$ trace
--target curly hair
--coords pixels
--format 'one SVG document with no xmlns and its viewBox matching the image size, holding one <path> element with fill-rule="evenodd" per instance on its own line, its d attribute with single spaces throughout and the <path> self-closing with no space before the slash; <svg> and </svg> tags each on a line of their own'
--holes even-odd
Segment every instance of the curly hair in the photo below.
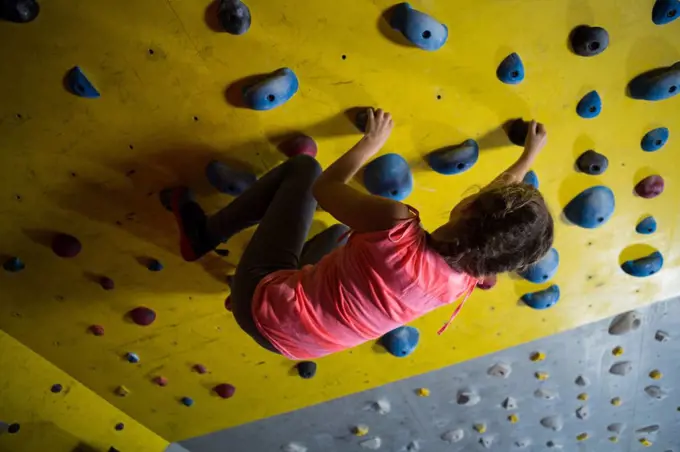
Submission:
<svg viewBox="0 0 680 452">
<path fill-rule="evenodd" d="M 438 234 L 438 239 L 428 234 L 428 245 L 443 257 L 451 267 L 477 278 L 505 272 L 521 270 L 541 259 L 551 248 L 554 236 L 554 226 L 553 219 L 540 192 L 531 186 L 523 183 L 490 185 L 472 199 L 459 219 L 446 229 L 445 240 L 440 237 L 444 234 Z"/>
</svg>

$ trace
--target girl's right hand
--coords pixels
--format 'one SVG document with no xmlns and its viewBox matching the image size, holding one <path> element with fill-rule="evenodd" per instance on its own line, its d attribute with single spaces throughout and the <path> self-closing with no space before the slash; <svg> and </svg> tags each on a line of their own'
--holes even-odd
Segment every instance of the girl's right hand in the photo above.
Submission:
<svg viewBox="0 0 680 452">
<path fill-rule="evenodd" d="M 535 154 L 539 153 L 547 143 L 547 132 L 544 125 L 534 120 L 532 120 L 529 125 L 525 143 L 525 150 L 530 153 Z"/>
<path fill-rule="evenodd" d="M 385 112 L 381 109 L 374 110 L 370 107 L 368 110 L 365 137 L 370 140 L 373 141 L 378 148 L 382 147 L 389 137 L 393 128 L 393 121 L 390 113 Z"/>
</svg>

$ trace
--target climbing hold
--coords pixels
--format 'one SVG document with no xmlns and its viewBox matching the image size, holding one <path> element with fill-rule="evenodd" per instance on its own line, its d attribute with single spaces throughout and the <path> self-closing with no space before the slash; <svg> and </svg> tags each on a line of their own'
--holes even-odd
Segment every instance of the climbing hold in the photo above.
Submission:
<svg viewBox="0 0 680 452">
<path fill-rule="evenodd" d="M 369 110 L 375 110 L 370 107 L 361 107 L 357 108 L 354 108 L 349 111 L 355 116 L 353 121 L 356 128 L 362 133 L 366 133 L 366 131 L 368 120 L 368 116 Z"/>
<path fill-rule="evenodd" d="M 615 199 L 614 194 L 611 189 L 605 186 L 595 186 L 587 189 L 582 192 L 570 201 L 564 209 L 564 213 L 568 220 L 577 225 L 583 228 L 591 229 L 599 227 L 606 223 L 613 214 L 615 206 Z"/>
<path fill-rule="evenodd" d="M 579 407 L 576 411 L 576 417 L 579 419 L 583 420 L 587 420 L 590 416 L 590 412 L 588 407 L 586 406 L 581 406 L 583 407 Z"/>
<path fill-rule="evenodd" d="M 52 251 L 58 256 L 64 258 L 72 258 L 78 255 L 83 247 L 77 238 L 67 234 L 57 234 L 52 241 Z"/>
<path fill-rule="evenodd" d="M 612 351 L 612 355 L 617 356 L 617 357 L 623 355 L 624 351 L 623 347 L 619 346 L 616 346 Z"/>
<path fill-rule="evenodd" d="M 631 361 L 623 361 L 615 363 L 611 366 L 609 372 L 614 375 L 621 376 L 625 376 L 632 371 L 633 367 Z"/>
<path fill-rule="evenodd" d="M 653 424 L 636 430 L 636 433 L 640 433 L 651 434 L 658 433 L 661 427 L 657 424 Z"/>
<path fill-rule="evenodd" d="M 622 405 L 622 399 L 619 397 L 615 397 L 610 400 L 611 405 L 615 406 L 619 407 L 618 406 Z"/>
<path fill-rule="evenodd" d="M 442 434 L 440 438 L 444 441 L 450 443 L 455 443 L 461 441 L 464 437 L 464 430 L 462 429 L 454 429 L 456 430 L 451 430 L 446 432 Z"/>
<path fill-rule="evenodd" d="M 517 400 L 511 397 L 507 397 L 501 404 L 504 409 L 509 410 L 514 410 L 518 408 L 518 405 Z"/>
<path fill-rule="evenodd" d="M 520 276 L 529 281 L 535 283 L 542 283 L 551 279 L 555 274 L 559 265 L 559 253 L 555 248 L 551 248 L 539 261 L 529 266 L 523 272 L 519 273 Z"/>
<path fill-rule="evenodd" d="M 383 398 L 374 402 L 371 404 L 371 408 L 379 414 L 384 415 L 390 413 L 391 409 L 391 404 L 388 400 Z"/>
<path fill-rule="evenodd" d="M 205 171 L 206 177 L 211 185 L 220 192 L 236 197 L 243 193 L 255 183 L 257 179 L 255 175 L 249 172 L 234 169 L 223 163 L 216 160 L 213 160 L 207 164 Z"/>
<path fill-rule="evenodd" d="M 653 444 L 649 439 L 645 438 L 640 438 L 639 441 L 643 446 L 648 447 L 652 446 Z"/>
<path fill-rule="evenodd" d="M 590 398 L 589 397 L 587 393 L 579 393 L 581 394 L 577 395 L 577 399 L 581 401 L 586 401 Z"/>
<path fill-rule="evenodd" d="M 53 386 L 52 384 L 51 391 L 53 393 L 59 393 L 63 390 L 63 386 L 60 384 L 54 384 Z"/>
<path fill-rule="evenodd" d="M 654 217 L 648 216 L 643 219 L 637 224 L 636 228 L 636 232 L 640 234 L 645 234 L 643 235 L 651 234 L 655 232 L 657 228 L 657 223 Z"/>
<path fill-rule="evenodd" d="M 519 422 L 519 416 L 516 414 L 510 414 L 507 419 L 511 424 L 515 424 L 515 423 Z"/>
<path fill-rule="evenodd" d="M 317 364 L 313 362 L 309 361 L 302 361 L 304 362 L 299 362 L 296 366 L 299 376 L 304 379 L 310 379 L 314 377 L 316 373 L 317 369 Z"/>
<path fill-rule="evenodd" d="M 482 398 L 475 392 L 471 390 L 460 390 L 457 395 L 456 401 L 458 405 L 467 406 L 473 406 L 477 404 Z"/>
<path fill-rule="evenodd" d="M 542 352 L 538 351 L 537 352 L 533 352 L 530 356 L 530 360 L 533 362 L 540 362 L 545 360 L 546 358 L 546 354 Z"/>
<path fill-rule="evenodd" d="M 294 72 L 288 68 L 281 68 L 268 75 L 261 81 L 244 89 L 243 97 L 247 106 L 252 109 L 261 111 L 268 110 L 281 106 L 292 98 L 297 93 L 299 86 L 298 80 Z"/>
<path fill-rule="evenodd" d="M 551 390 L 540 388 L 534 392 L 534 396 L 541 399 L 546 400 L 553 400 L 557 398 L 558 394 L 555 392 Z"/>
<path fill-rule="evenodd" d="M 579 102 L 577 106 L 577 114 L 581 117 L 585 119 L 591 119 L 597 117 L 601 113 L 602 107 L 602 100 L 597 91 L 591 91 L 582 98 Z"/>
<path fill-rule="evenodd" d="M 132 309 L 129 313 L 130 318 L 138 325 L 143 326 L 147 326 L 151 324 L 155 321 L 156 317 L 156 313 L 151 309 L 143 306 Z"/>
<path fill-rule="evenodd" d="M 481 290 L 489 290 L 493 288 L 497 283 L 497 276 L 495 275 L 491 275 L 489 276 L 485 276 L 478 280 L 476 287 L 480 289 Z"/>
<path fill-rule="evenodd" d="M 421 450 L 420 442 L 417 440 L 413 440 L 415 441 L 411 441 L 405 448 L 405 452 L 416 452 Z"/>
<path fill-rule="evenodd" d="M 545 381 L 549 379 L 549 374 L 546 372 L 537 371 L 534 375 L 537 380 L 541 381 Z"/>
<path fill-rule="evenodd" d="M 553 441 L 547 441 L 546 443 L 546 447 L 551 448 L 561 449 L 562 447 L 562 446 L 558 444 Z"/>
<path fill-rule="evenodd" d="M 665 183 L 663 177 L 659 175 L 653 175 L 645 178 L 639 182 L 635 187 L 635 192 L 641 197 L 649 199 L 654 198 L 658 196 L 663 193 L 665 187 Z"/>
<path fill-rule="evenodd" d="M 524 121 L 521 117 L 506 124 L 506 130 L 508 137 L 511 142 L 517 146 L 524 146 L 526 141 L 526 136 L 528 135 L 529 127 L 529 122 Z"/>
<path fill-rule="evenodd" d="M 576 162 L 578 169 L 585 174 L 594 175 L 599 175 L 605 172 L 608 167 L 608 161 L 607 157 L 592 150 L 588 150 L 579 156 Z"/>
<path fill-rule="evenodd" d="M 545 417 L 540 420 L 540 424 L 545 428 L 553 431 L 558 432 L 562 430 L 564 425 L 564 422 L 561 416 L 554 415 L 552 416 Z"/>
<path fill-rule="evenodd" d="M 647 394 L 649 396 L 655 399 L 660 400 L 666 398 L 668 394 L 666 390 L 663 389 L 658 386 L 649 386 L 644 389 L 644 390 Z"/>
<path fill-rule="evenodd" d="M 130 391 L 124 386 L 118 386 L 115 391 L 116 395 L 121 396 L 119 397 L 124 397 L 128 395 Z"/>
<path fill-rule="evenodd" d="M 655 369 L 649 373 L 649 377 L 652 379 L 657 380 L 661 379 L 663 376 L 662 372 L 658 370 Z"/>
<path fill-rule="evenodd" d="M 427 156 L 427 160 L 431 168 L 436 172 L 445 175 L 453 175 L 462 173 L 473 167 L 478 160 L 479 156 L 479 147 L 477 142 L 471 138 L 458 145 L 446 147 L 431 153 Z"/>
<path fill-rule="evenodd" d="M 383 336 L 380 340 L 380 342 L 389 353 L 397 357 L 405 357 L 411 354 L 417 347 L 419 339 L 419 332 L 416 328 L 408 326 L 401 326 Z"/>
<path fill-rule="evenodd" d="M 19 432 L 21 427 L 20 424 L 16 423 L 11 423 L 7 428 L 7 432 L 10 434 L 15 434 Z"/>
<path fill-rule="evenodd" d="M 221 398 L 226 399 L 233 397 L 235 393 L 236 388 L 230 384 L 223 383 L 218 385 L 213 388 L 214 392 Z"/>
<path fill-rule="evenodd" d="M 368 164 L 364 170 L 363 181 L 366 188 L 370 193 L 399 201 L 403 200 L 409 196 L 413 188 L 413 177 L 407 161 L 398 154 L 390 153 L 377 158 Z"/>
<path fill-rule="evenodd" d="M 528 306 L 534 309 L 546 309 L 551 307 L 559 301 L 560 295 L 560 291 L 558 285 L 553 285 L 544 290 L 526 294 L 521 297 L 522 301 Z"/>
<path fill-rule="evenodd" d="M 482 434 L 486 433 L 487 429 L 487 427 L 485 423 L 477 423 L 473 425 L 473 429 L 477 432 L 481 434 Z"/>
<path fill-rule="evenodd" d="M 658 330 L 655 334 L 655 340 L 662 343 L 667 342 L 670 340 L 670 336 L 667 332 L 660 330 Z"/>
<path fill-rule="evenodd" d="M 524 80 L 525 75 L 525 71 L 523 63 L 520 57 L 517 53 L 512 53 L 505 58 L 500 64 L 497 70 L 496 75 L 500 81 L 506 84 L 518 84 Z"/>
<path fill-rule="evenodd" d="M 540 188 L 539 187 L 539 182 L 537 174 L 532 170 L 531 170 L 526 173 L 526 174 L 523 179 L 523 183 L 530 185 L 536 189 Z"/>
<path fill-rule="evenodd" d="M 584 387 L 589 385 L 590 383 L 588 379 L 585 377 L 580 375 L 576 378 L 575 383 L 578 386 Z M 611 332 L 611 328 L 610 330 L 610 334 L 612 334 Z"/>
<path fill-rule="evenodd" d="M 117 423 L 114 427 L 114 428 L 116 431 L 120 431 L 124 430 L 125 426 L 124 423 L 120 422 L 122 423 Z"/>
<path fill-rule="evenodd" d="M 0 3 L 0 18 L 17 23 L 25 23 L 33 21 L 38 15 L 40 11 L 40 7 L 36 0 L 2 0 Z"/>
<path fill-rule="evenodd" d="M 418 388 L 416 391 L 416 395 L 417 395 L 420 397 L 428 397 L 431 395 L 431 391 L 429 389 L 425 388 Z"/>
<path fill-rule="evenodd" d="M 658 101 L 670 98 L 680 93 L 680 61 L 669 67 L 654 69 L 637 76 L 629 83 L 628 88 L 630 96 L 635 99 L 653 101 Z"/>
<path fill-rule="evenodd" d="M 192 398 L 188 397 L 184 396 L 186 397 L 182 397 L 181 402 L 184 405 L 188 407 L 190 407 L 194 404 L 194 400 Z"/>
<path fill-rule="evenodd" d="M 608 438 L 610 442 L 614 443 L 618 443 L 619 440 L 618 437 L 614 436 L 611 436 Z"/>
<path fill-rule="evenodd" d="M 485 436 L 487 437 L 481 437 L 479 440 L 479 444 L 483 447 L 487 449 L 491 448 L 491 447 L 493 444 L 493 437 L 489 436 Z"/>
<path fill-rule="evenodd" d="M 487 372 L 490 376 L 494 377 L 503 378 L 507 378 L 511 374 L 512 370 L 510 365 L 503 363 L 498 363 L 489 368 Z"/>
<path fill-rule="evenodd" d="M 153 272 L 158 272 L 162 270 L 164 268 L 162 264 L 158 260 L 154 259 L 150 259 L 147 264 L 147 269 Z"/>
<path fill-rule="evenodd" d="M 652 19 L 654 24 L 659 25 L 664 25 L 674 21 L 680 16 L 680 1 L 676 0 L 656 0 L 656 1 L 652 10 Z"/>
<path fill-rule="evenodd" d="M 137 364 L 140 360 L 139 356 L 135 353 L 131 352 L 127 352 L 125 356 L 126 360 L 130 363 Z"/>
<path fill-rule="evenodd" d="M 371 450 L 379 450 L 382 444 L 382 441 L 380 437 L 374 437 L 374 438 L 360 442 L 359 445 L 363 448 Z"/>
<path fill-rule="evenodd" d="M 104 327 L 100 325 L 91 325 L 89 328 L 89 330 L 93 335 L 98 336 L 103 336 L 105 332 Z"/>
<path fill-rule="evenodd" d="M 76 66 L 69 71 L 66 77 L 66 83 L 71 93 L 84 98 L 99 98 L 100 94 L 97 90 L 84 74 L 80 67 Z"/>
<path fill-rule="evenodd" d="M 609 37 L 608 33 L 604 28 L 598 27 L 592 27 L 583 25 L 575 28 L 571 33 L 570 40 L 572 49 L 578 56 L 591 57 L 599 54 L 606 50 L 609 44 Z"/>
<path fill-rule="evenodd" d="M 297 135 L 285 141 L 279 145 L 280 151 L 289 158 L 299 155 L 307 155 L 312 157 L 316 157 L 318 149 L 315 140 L 306 135 Z"/>
<path fill-rule="evenodd" d="M 250 27 L 251 23 L 251 14 L 249 9 L 241 0 L 220 0 L 219 7 L 217 13 L 219 21 L 223 29 L 227 32 L 234 35 L 240 35 L 246 33 Z"/>
<path fill-rule="evenodd" d="M 612 423 L 614 424 L 610 424 L 607 428 L 608 431 L 613 433 L 620 434 L 624 431 L 626 427 L 626 423 Z"/>
<path fill-rule="evenodd" d="M 516 440 L 514 444 L 516 448 L 520 449 L 524 449 L 530 446 L 531 444 L 531 439 L 527 438 L 522 438 L 524 439 Z"/>
<path fill-rule="evenodd" d="M 440 49 L 446 43 L 448 36 L 448 28 L 432 17 L 420 11 L 413 9 L 409 3 L 404 2 L 394 6 L 391 13 L 390 22 L 391 27 L 399 31 L 414 45 L 424 50 L 433 51 Z"/>
<path fill-rule="evenodd" d="M 225 309 L 231 312 L 232 310 L 232 303 L 231 296 L 228 296 L 225 300 Z"/>
<path fill-rule="evenodd" d="M 616 316 L 610 325 L 608 332 L 612 335 L 623 335 L 638 329 L 641 325 L 642 321 L 641 315 L 635 311 L 629 311 L 629 312 Z"/>
<path fill-rule="evenodd" d="M 662 148 L 667 142 L 669 138 L 670 133 L 668 128 L 664 127 L 660 127 L 652 130 L 645 134 L 641 142 L 641 146 L 644 151 L 649 152 L 654 152 Z"/>
<path fill-rule="evenodd" d="M 168 378 L 162 376 L 158 376 L 154 378 L 154 383 L 159 386 L 163 387 L 167 386 L 168 382 Z"/>
<path fill-rule="evenodd" d="M 282 447 L 282 452 L 307 452 L 307 448 L 303 445 L 298 443 L 290 443 Z"/>
<path fill-rule="evenodd" d="M 115 288 L 115 284 L 113 280 L 110 278 L 103 276 L 99 279 L 99 282 L 101 286 L 104 290 L 112 290 Z"/>
<path fill-rule="evenodd" d="M 228 257 L 230 253 L 231 252 L 227 249 L 214 249 L 215 254 L 216 254 L 221 257 Z"/>
<path fill-rule="evenodd" d="M 367 435 L 369 431 L 369 427 L 367 425 L 363 424 L 358 424 L 351 429 L 353 435 L 360 437 Z"/>
<path fill-rule="evenodd" d="M 12 257 L 8 259 L 3 263 L 3 269 L 7 271 L 12 273 L 19 272 L 25 268 L 25 264 L 20 258 L 16 257 Z"/>
<path fill-rule="evenodd" d="M 581 433 L 575 438 L 579 441 L 584 441 L 588 439 L 589 438 L 589 434 L 587 433 Z"/>
<path fill-rule="evenodd" d="M 193 366 L 193 370 L 199 374 L 206 374 L 208 371 L 206 366 L 202 364 L 196 364 Z"/>
<path fill-rule="evenodd" d="M 655 251 L 647 256 L 639 259 L 626 261 L 621 266 L 622 270 L 628 274 L 635 277 L 647 277 L 656 273 L 662 269 L 663 265 L 663 256 L 659 251 Z"/>
</svg>

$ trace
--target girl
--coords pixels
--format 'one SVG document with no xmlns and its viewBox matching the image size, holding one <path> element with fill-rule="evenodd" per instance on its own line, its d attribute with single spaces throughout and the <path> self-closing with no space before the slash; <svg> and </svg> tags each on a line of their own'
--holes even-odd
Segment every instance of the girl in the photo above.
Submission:
<svg viewBox="0 0 680 452">
<path fill-rule="evenodd" d="M 453 319 L 479 280 L 495 274 L 517 270 L 538 260 L 550 249 L 553 239 L 553 221 L 540 192 L 521 181 L 546 142 L 546 132 L 543 125 L 531 121 L 524 151 L 515 163 L 479 193 L 465 198 L 451 211 L 448 222 L 430 233 L 422 229 L 417 211 L 406 204 L 358 191 L 346 184 L 362 166 L 383 147 L 394 126 L 389 112 L 369 110 L 366 134 L 355 146 L 322 173 L 318 162 L 305 154 L 293 157 L 268 173 L 226 207 L 208 218 L 185 187 L 171 190 L 172 209 L 180 229 L 182 256 L 192 262 L 245 228 L 259 224 L 238 265 L 232 287 L 232 309 L 239 326 L 264 348 L 292 359 L 311 359 L 344 350 L 374 339 L 439 307 L 465 297 L 441 332 Z M 305 243 L 318 200 L 320 206 L 342 223 L 331 227 Z"/>
</svg>

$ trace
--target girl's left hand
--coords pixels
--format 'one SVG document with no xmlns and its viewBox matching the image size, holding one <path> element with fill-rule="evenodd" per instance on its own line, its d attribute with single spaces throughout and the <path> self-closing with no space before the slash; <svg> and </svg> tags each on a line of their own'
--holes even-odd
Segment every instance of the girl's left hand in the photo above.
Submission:
<svg viewBox="0 0 680 452">
<path fill-rule="evenodd" d="M 368 139 L 374 142 L 374 145 L 378 148 L 382 147 L 391 134 L 394 125 L 391 114 L 380 109 L 375 110 L 371 109 L 368 109 L 368 117 L 365 136 Z"/>
</svg>

